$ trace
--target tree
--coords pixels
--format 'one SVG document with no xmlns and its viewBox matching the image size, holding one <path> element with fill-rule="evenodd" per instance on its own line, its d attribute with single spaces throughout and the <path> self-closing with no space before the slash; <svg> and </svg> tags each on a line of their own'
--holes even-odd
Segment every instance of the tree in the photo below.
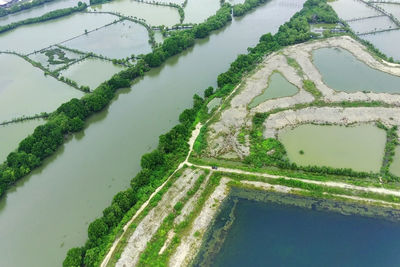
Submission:
<svg viewBox="0 0 400 267">
<path fill-rule="evenodd" d="M 67 255 L 64 261 L 63 262 L 63 267 L 80 267 L 82 262 L 83 256 L 83 252 L 82 248 L 71 248 L 67 253 Z"/>
<path fill-rule="evenodd" d="M 149 153 L 143 155 L 141 159 L 141 167 L 144 169 L 154 170 L 160 167 L 164 164 L 164 158 L 162 153 L 157 149 Z"/>
<path fill-rule="evenodd" d="M 104 219 L 100 218 L 98 219 L 97 219 L 90 224 L 88 228 L 88 232 L 89 240 L 93 241 L 94 243 L 98 243 L 102 237 L 106 234 L 107 234 L 108 228 L 107 224 L 104 221 Z"/>
<path fill-rule="evenodd" d="M 210 86 L 210 87 L 207 88 L 204 92 L 204 97 L 206 98 L 210 97 L 213 93 L 214 92 L 214 88 Z"/>
</svg>

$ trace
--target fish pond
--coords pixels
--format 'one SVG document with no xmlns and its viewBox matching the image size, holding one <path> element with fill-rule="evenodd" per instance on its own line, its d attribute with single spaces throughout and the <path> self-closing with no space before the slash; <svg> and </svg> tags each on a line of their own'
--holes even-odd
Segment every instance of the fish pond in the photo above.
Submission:
<svg viewBox="0 0 400 267">
<path fill-rule="evenodd" d="M 220 7 L 220 1 L 218 0 L 204 0 L 200 1 L 188 1 L 187 5 L 184 9 L 185 15 L 184 23 L 200 23 L 207 19 L 209 17 L 215 14 L 216 12 Z"/>
<path fill-rule="evenodd" d="M 109 61 L 104 60 L 95 58 L 88 58 L 78 62 L 70 66 L 65 70 L 59 73 L 62 76 L 68 78 L 76 82 L 80 86 L 89 86 L 90 89 L 93 90 L 99 86 L 103 82 L 109 79 L 116 73 L 120 72 L 123 68 L 122 66 L 113 64 Z"/>
<path fill-rule="evenodd" d="M 274 72 L 269 78 L 268 85 L 261 95 L 256 96 L 248 106 L 249 108 L 253 108 L 265 101 L 271 99 L 285 97 L 295 95 L 299 91 L 297 87 L 289 82 L 282 74 L 278 72 Z"/>
<path fill-rule="evenodd" d="M 90 52 L 110 58 L 115 59 L 121 59 L 133 55 L 146 54 L 152 51 L 151 46 L 148 41 L 149 39 L 148 32 L 146 28 L 140 24 L 128 20 L 124 20 L 100 29 L 78 37 L 63 43 L 62 45 L 85 52 Z"/>
<path fill-rule="evenodd" d="M 78 1 L 74 0 L 55 0 L 41 5 L 12 14 L 6 16 L 0 17 L 0 26 L 8 25 L 9 24 L 26 19 L 38 17 L 55 10 L 77 6 Z M 89 0 L 81 0 L 80 2 L 84 3 L 89 4 Z"/>
<path fill-rule="evenodd" d="M 118 19 L 118 17 L 108 14 L 77 13 L 72 15 L 53 20 L 48 21 L 37 24 L 26 25 L 19 27 L 14 30 L 0 34 L 1 51 L 13 51 L 25 54 L 31 53 L 73 38 L 83 34 L 87 31 L 95 30 Z"/>
<path fill-rule="evenodd" d="M 204 242 L 201 250 L 194 262 L 194 266 L 216 266 L 220 267 L 245 266 L 372 266 L 397 266 L 400 261 L 400 245 L 398 241 L 400 234 L 399 211 L 386 208 L 368 206 L 293 195 L 233 188 L 230 197 L 226 200 L 205 236 Z"/>
<path fill-rule="evenodd" d="M 3 162 L 7 157 L 9 153 L 13 151 L 17 148 L 20 141 L 27 137 L 28 135 L 33 133 L 34 129 L 38 126 L 44 123 L 44 120 L 40 119 L 33 120 L 29 120 L 21 122 L 18 122 L 0 126 L 0 162 Z"/>
<path fill-rule="evenodd" d="M 145 20 L 149 25 L 154 26 L 158 26 L 163 25 L 169 27 L 179 23 L 180 21 L 180 17 L 177 8 L 166 6 L 157 5 L 149 4 L 132 0 L 114 0 L 114 1 L 107 3 L 99 5 L 95 5 L 91 7 L 91 10 L 99 12 L 110 12 L 119 13 L 123 15 Z"/>
<path fill-rule="evenodd" d="M 337 168 L 350 168 L 356 171 L 375 172 L 379 172 L 383 157 L 386 139 L 386 135 L 385 131 L 371 124 L 364 124 L 355 126 L 321 125 L 304 124 L 294 128 L 285 128 L 279 132 L 278 137 L 285 147 L 290 161 L 302 166 L 314 165 L 319 166 L 327 166 Z"/>
<path fill-rule="evenodd" d="M 23 116 L 31 116 L 45 112 L 51 112 L 58 108 L 63 103 L 75 97 L 82 97 L 83 93 L 70 86 L 63 83 L 50 76 L 45 76 L 42 70 L 35 68 L 29 63 L 23 59 L 17 56 L 8 54 L 0 54 L 0 122 L 8 121 Z"/>
<path fill-rule="evenodd" d="M 400 77 L 389 74 L 372 68 L 360 61 L 352 54 L 346 50 L 339 48 L 322 48 L 313 51 L 312 56 L 314 64 L 321 74 L 325 84 L 336 91 L 342 91 L 350 93 L 361 91 L 364 91 L 378 93 L 400 93 Z"/>
<path fill-rule="evenodd" d="M 328 1 L 341 19 L 348 20 L 360 18 L 367 18 L 358 21 L 354 21 L 349 23 L 355 32 L 363 33 L 385 29 L 394 29 L 398 27 L 386 17 L 370 18 L 367 17 L 382 16 L 382 13 L 358 0 L 338 0 L 336 1 Z M 393 30 L 391 31 L 380 32 L 375 34 L 360 35 L 360 38 L 370 42 L 377 48 L 388 56 L 394 58 L 392 59 L 400 60 L 400 46 L 396 45 L 400 42 L 400 30 Z M 399 19 L 399 5 L 393 4 L 388 5 L 384 4 L 377 4 L 385 9 Z"/>
</svg>

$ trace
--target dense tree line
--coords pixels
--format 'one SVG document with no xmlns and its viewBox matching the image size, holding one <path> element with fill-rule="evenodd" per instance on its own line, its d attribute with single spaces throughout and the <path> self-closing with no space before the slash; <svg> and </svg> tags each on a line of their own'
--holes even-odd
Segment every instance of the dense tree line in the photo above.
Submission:
<svg viewBox="0 0 400 267">
<path fill-rule="evenodd" d="M 201 97 L 195 95 L 193 99 L 194 101 L 193 108 L 187 109 L 181 114 L 179 120 L 181 122 L 165 134 L 160 136 L 157 149 L 142 156 L 141 161 L 142 170 L 131 180 L 131 187 L 115 195 L 110 206 L 104 209 L 102 217 L 97 219 L 90 224 L 88 228 L 88 240 L 84 247 L 71 249 L 68 253 L 63 265 L 66 266 L 96 266 L 100 264 L 101 258 L 99 254 L 107 243 L 107 236 L 119 223 L 126 212 L 140 200 L 144 201 L 162 182 L 165 177 L 170 173 L 170 171 L 176 168 L 176 164 L 184 159 L 189 149 L 187 142 L 189 140 L 198 111 L 202 109 L 204 101 Z"/>
<path fill-rule="evenodd" d="M 4 26 L 0 26 L 0 33 L 4 33 L 5 32 L 16 28 L 23 25 L 27 25 L 46 21 L 51 20 L 65 16 L 70 15 L 70 14 L 84 10 L 88 6 L 84 3 L 80 2 L 79 1 L 78 6 L 74 7 L 61 9 L 49 12 L 39 17 L 31 18 L 16 22 Z"/>
<path fill-rule="evenodd" d="M 29 9 L 36 6 L 42 5 L 42 4 L 54 1 L 55 0 L 31 0 L 33 1 L 22 2 L 24 3 L 14 5 L 9 8 L 0 8 L 0 17 L 10 14 L 16 13 L 23 10 Z"/>
<path fill-rule="evenodd" d="M 251 10 L 260 5 L 267 2 L 269 0 L 247 0 L 242 4 L 237 4 L 233 6 L 233 16 L 242 16 Z"/>
</svg>

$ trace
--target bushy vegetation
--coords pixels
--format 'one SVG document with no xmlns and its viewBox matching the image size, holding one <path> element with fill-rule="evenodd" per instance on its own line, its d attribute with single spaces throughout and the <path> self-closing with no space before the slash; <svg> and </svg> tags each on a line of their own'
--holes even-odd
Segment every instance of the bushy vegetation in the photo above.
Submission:
<svg viewBox="0 0 400 267">
<path fill-rule="evenodd" d="M 12 30 L 20 26 L 25 25 L 42 22 L 55 19 L 58 18 L 69 15 L 73 13 L 85 10 L 87 6 L 85 3 L 79 2 L 77 6 L 75 7 L 61 9 L 49 12 L 39 17 L 31 18 L 20 21 L 15 22 L 4 26 L 0 26 L 0 33 L 3 33 L 7 31 Z"/>
<path fill-rule="evenodd" d="M 304 90 L 305 90 L 313 95 L 316 101 L 322 97 L 322 93 L 317 89 L 313 81 L 309 80 L 303 80 L 303 86 Z"/>
<path fill-rule="evenodd" d="M 75 60 L 70 59 L 65 56 L 66 54 L 64 51 L 59 48 L 53 48 L 55 49 L 50 49 L 45 52 L 45 54 L 48 58 L 48 62 L 51 64 L 55 65 L 60 64 L 66 64 Z M 55 56 L 59 57 L 57 58 L 59 59 L 55 59 Z"/>
</svg>

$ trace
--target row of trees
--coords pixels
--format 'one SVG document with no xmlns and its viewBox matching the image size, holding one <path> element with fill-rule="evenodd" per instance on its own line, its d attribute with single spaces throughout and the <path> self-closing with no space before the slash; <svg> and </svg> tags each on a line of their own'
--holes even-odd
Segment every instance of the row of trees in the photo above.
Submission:
<svg viewBox="0 0 400 267">
<path fill-rule="evenodd" d="M 22 2 L 24 3 L 14 5 L 9 8 L 0 8 L 0 17 L 10 14 L 16 13 L 23 10 L 29 9 L 36 6 L 42 5 L 42 4 L 54 1 L 55 0 L 31 0 L 33 1 Z"/>
<path fill-rule="evenodd" d="M 247 0 L 242 4 L 238 4 L 233 6 L 233 16 L 242 16 L 254 8 L 262 4 L 267 2 L 269 0 Z"/>
<path fill-rule="evenodd" d="M 77 6 L 75 7 L 61 9 L 49 12 L 39 17 L 31 18 L 16 22 L 7 25 L 1 26 L 0 27 L 0 33 L 3 33 L 7 31 L 12 30 L 20 26 L 25 25 L 42 22 L 55 19 L 58 18 L 69 15 L 73 13 L 85 10 L 87 6 L 85 3 L 79 2 Z"/>
</svg>

